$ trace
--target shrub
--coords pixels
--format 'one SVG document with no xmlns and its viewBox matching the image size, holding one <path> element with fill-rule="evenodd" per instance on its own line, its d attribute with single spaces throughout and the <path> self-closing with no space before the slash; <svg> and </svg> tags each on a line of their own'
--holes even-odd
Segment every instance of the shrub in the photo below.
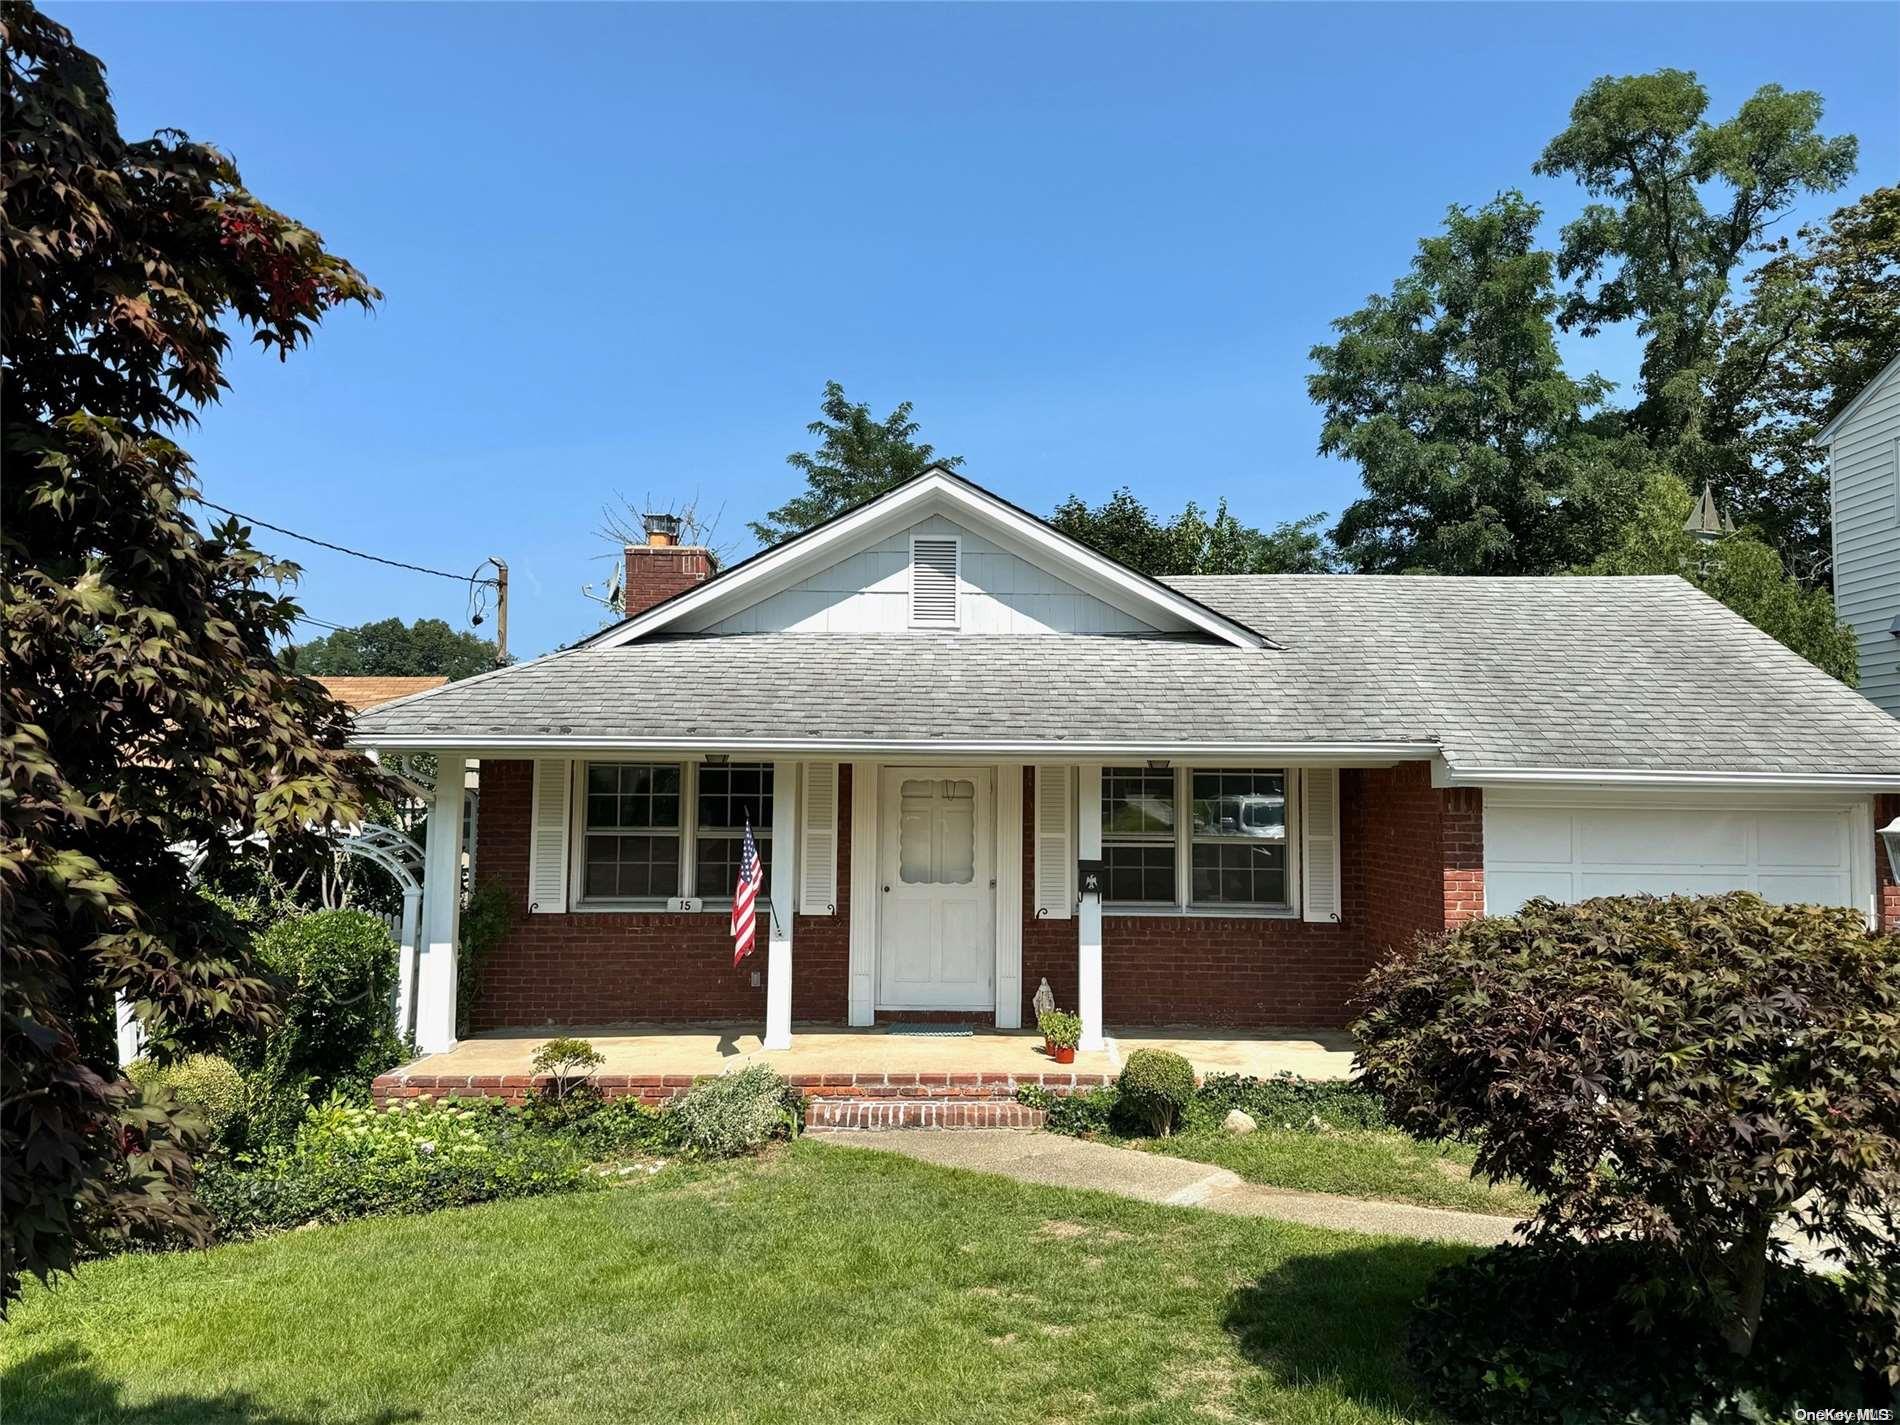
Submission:
<svg viewBox="0 0 1900 1425">
<path fill-rule="evenodd" d="M 1044 1110 L 1047 1114 L 1046 1126 L 1049 1131 L 1074 1136 L 1111 1132 L 1119 1111 L 1120 1093 L 1111 1085 L 1069 1094 L 1057 1094 L 1036 1085 L 1027 1085 L 1018 1089 L 1016 1096 L 1018 1102 L 1030 1107 Z"/>
<path fill-rule="evenodd" d="M 648 1107 L 629 1096 L 598 1103 L 593 1111 L 576 1119 L 564 1131 L 577 1148 L 592 1159 L 630 1153 L 656 1154 L 677 1151 L 680 1146 L 678 1115 L 666 1110 Z"/>
<path fill-rule="evenodd" d="M 1377 1095 L 1358 1081 L 1302 1079 L 1288 1072 L 1266 1079 L 1230 1074 L 1208 1075 L 1196 1092 L 1189 1116 L 1196 1124 L 1217 1123 L 1235 1107 L 1251 1115 L 1260 1125 L 1302 1130 L 1310 1128 L 1315 1120 L 1334 1129 L 1375 1130 L 1387 1127 L 1383 1106 Z"/>
<path fill-rule="evenodd" d="M 1477 1173 L 1521 1180 L 1544 1199 L 1534 1220 L 1539 1232 L 1586 1237 L 1618 1232 L 1679 1249 L 1731 1351 L 1745 1356 L 1757 1332 L 1778 1222 L 1838 1241 L 1860 1311 L 1863 1364 L 1900 1383 L 1900 1318 L 1892 1275 L 1896 1221 L 1891 1185 L 1900 1170 L 1900 938 L 1873 936 L 1855 909 L 1771 905 L 1748 893 L 1705 898 L 1614 897 L 1566 907 L 1535 900 L 1514 917 L 1476 920 L 1383 963 L 1368 980 L 1358 1034 L 1364 1075 L 1398 1125 L 1425 1138 L 1474 1140 Z"/>
<path fill-rule="evenodd" d="M 1142 1049 L 1129 1055 L 1118 1080 L 1120 1102 L 1132 1117 L 1144 1124 L 1156 1136 L 1170 1135 L 1195 1093 L 1194 1071 L 1189 1061 L 1181 1055 L 1168 1050 Z"/>
<path fill-rule="evenodd" d="M 1038 1026 L 1048 1043 L 1056 1047 L 1073 1048 L 1079 1045 L 1082 1027 L 1079 1015 L 1052 1009 L 1038 1015 Z"/>
<path fill-rule="evenodd" d="M 257 942 L 258 959 L 283 982 L 282 1021 L 266 1039 L 259 1062 L 251 1066 L 261 1097 L 279 1103 L 285 1111 L 275 1116 L 278 1129 L 295 1103 L 327 1098 L 337 1091 L 364 1097 L 374 1077 L 404 1060 L 405 1048 L 395 1032 L 392 1012 L 397 950 L 382 924 L 364 911 L 336 910 L 296 916 L 278 922 Z"/>
<path fill-rule="evenodd" d="M 588 1082 L 588 1076 L 604 1062 L 604 1056 L 587 1040 L 574 1037 L 557 1037 L 546 1042 L 537 1050 L 531 1061 L 532 1072 L 552 1077 L 551 1094 L 557 1099 L 565 1097 L 571 1089 Z"/>
<path fill-rule="evenodd" d="M 227 1059 L 211 1054 L 196 1054 L 164 1066 L 145 1059 L 137 1060 L 127 1067 L 127 1077 L 144 1092 L 168 1090 L 177 1101 L 201 1108 L 214 1139 L 227 1144 L 240 1139 L 247 1108 L 247 1087 L 241 1074 Z"/>
<path fill-rule="evenodd" d="M 480 1104 L 417 1100 L 381 1111 L 334 1099 L 309 1111 L 289 1145 L 272 1149 L 254 1167 L 221 1162 L 208 1165 L 199 1182 L 199 1196 L 226 1237 L 246 1237 L 277 1229 L 383 1213 L 416 1213 L 489 1200 L 576 1190 L 596 1183 L 576 1149 L 560 1137 L 534 1132 Z"/>
<path fill-rule="evenodd" d="M 803 1096 L 767 1065 L 752 1065 L 737 1072 L 701 1080 L 672 1107 L 682 1150 L 704 1157 L 726 1157 L 753 1150 L 775 1137 L 796 1135 L 803 1123 Z"/>
<path fill-rule="evenodd" d="M 1768 1274 L 1762 1323 L 1755 1350 L 1744 1361 L 1730 1352 L 1694 1293 L 1692 1264 L 1646 1243 L 1547 1241 L 1501 1246 L 1434 1273 L 1408 1328 L 1407 1358 L 1431 1402 L 1455 1418 L 1496 1422 L 1599 1421 L 1662 1422 L 1734 1420 L 1749 1418 L 1789 1418 L 1800 1403 L 1845 1404 L 1856 1392 L 1850 1303 L 1840 1284 L 1781 1264 Z"/>
</svg>

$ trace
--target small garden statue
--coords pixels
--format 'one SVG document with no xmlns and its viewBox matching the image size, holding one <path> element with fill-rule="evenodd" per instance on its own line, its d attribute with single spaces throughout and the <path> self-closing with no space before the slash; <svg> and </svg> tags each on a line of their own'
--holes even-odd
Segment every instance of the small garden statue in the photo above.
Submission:
<svg viewBox="0 0 1900 1425">
<path fill-rule="evenodd" d="M 1039 1023 L 1042 1016 L 1056 1009 L 1056 1000 L 1047 978 L 1043 977 L 1040 982 L 1039 987 L 1032 999 L 1032 1007 Z"/>
</svg>

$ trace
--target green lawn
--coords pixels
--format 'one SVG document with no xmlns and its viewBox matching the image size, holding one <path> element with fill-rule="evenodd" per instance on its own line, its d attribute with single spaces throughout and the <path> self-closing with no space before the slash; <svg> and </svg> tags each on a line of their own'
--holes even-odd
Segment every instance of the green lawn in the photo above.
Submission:
<svg viewBox="0 0 1900 1425">
<path fill-rule="evenodd" d="M 1474 1150 L 1461 1144 L 1433 1145 L 1394 1130 L 1339 1130 L 1332 1134 L 1264 1129 L 1243 1136 L 1214 1129 L 1196 1129 L 1164 1139 L 1104 1140 L 1228 1168 L 1247 1181 L 1292 1189 L 1413 1203 L 1521 1218 L 1536 1210 L 1537 1198 L 1515 1181 L 1496 1184 L 1470 1176 Z"/>
<path fill-rule="evenodd" d="M 313 1229 L 202 1253 L 126 1257 L 91 1264 L 49 1292 L 33 1288 L 0 1333 L 0 1414 L 9 1422 L 283 1425 L 417 1421 L 1025 1422 L 1271 1419 L 1279 1422 L 1401 1420 L 1416 1416 L 1398 1349 L 1407 1310 L 1431 1270 L 1462 1255 L 1456 1248 L 1338 1234 L 1024 1185 L 806 1140 L 755 1161 L 683 1167 L 610 1191 Z"/>
</svg>

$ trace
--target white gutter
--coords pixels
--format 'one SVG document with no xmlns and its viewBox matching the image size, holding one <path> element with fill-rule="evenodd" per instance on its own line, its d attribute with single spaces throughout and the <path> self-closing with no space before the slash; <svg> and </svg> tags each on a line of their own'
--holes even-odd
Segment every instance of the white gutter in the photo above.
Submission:
<svg viewBox="0 0 1900 1425">
<path fill-rule="evenodd" d="M 782 753 L 849 757 L 855 755 L 950 756 L 1079 760 L 1113 758 L 1239 761 L 1267 760 L 1316 765 L 1381 765 L 1433 757 L 1439 750 L 1435 743 L 1208 742 L 1170 743 L 1115 741 L 1009 741 L 928 739 L 748 738 L 709 738 L 684 741 L 677 738 L 587 737 L 559 734 L 477 736 L 407 733 L 399 735 L 358 734 L 350 740 L 353 746 L 392 751 L 414 750 L 501 754 L 563 751 L 571 753 L 636 751 L 696 757 L 711 753 Z"/>
<path fill-rule="evenodd" d="M 1540 768 L 1450 768 L 1440 761 L 1434 765 L 1434 783 L 1444 787 L 1501 787 L 1545 785 L 1622 787 L 1735 788 L 1743 789 L 1869 793 L 1900 791 L 1900 769 L 1892 773 L 1809 773 Z"/>
</svg>

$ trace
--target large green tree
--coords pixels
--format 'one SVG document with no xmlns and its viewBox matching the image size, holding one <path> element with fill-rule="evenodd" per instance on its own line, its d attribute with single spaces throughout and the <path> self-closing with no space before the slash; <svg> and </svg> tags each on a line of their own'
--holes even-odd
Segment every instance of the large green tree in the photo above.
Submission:
<svg viewBox="0 0 1900 1425">
<path fill-rule="evenodd" d="M 1347 566 L 1357 571 L 1511 575 L 1557 572 L 1591 556 L 1609 540 L 1638 484 L 1641 446 L 1590 415 L 1612 388 L 1596 375 L 1575 379 L 1564 371 L 1552 325 L 1557 306 L 1552 254 L 1535 246 L 1540 210 L 1516 192 L 1507 192 L 1480 208 L 1451 207 L 1442 233 L 1422 241 L 1411 269 L 1387 294 L 1333 323 L 1338 340 L 1311 351 L 1319 370 L 1308 380 L 1309 394 L 1325 413 L 1319 449 L 1358 463 L 1368 493 L 1345 510 L 1333 534 Z"/>
<path fill-rule="evenodd" d="M 1263 531 L 1238 521 L 1222 498 L 1211 518 L 1192 501 L 1173 519 L 1158 518 L 1125 486 L 1091 508 L 1079 495 L 1072 495 L 1055 510 L 1050 522 L 1063 532 L 1147 575 L 1321 573 L 1333 568 L 1332 549 L 1318 527 L 1326 517 L 1321 513 Z"/>
<path fill-rule="evenodd" d="M 921 425 L 911 417 L 912 403 L 903 402 L 881 421 L 874 417 L 868 404 L 850 402 L 839 382 L 826 382 L 821 416 L 806 427 L 819 440 L 816 451 L 789 454 L 786 462 L 805 476 L 806 489 L 749 526 L 762 545 L 771 546 L 903 483 L 934 464 L 954 469 L 963 463 L 961 456 L 939 456 L 931 445 L 915 441 Z"/>
<path fill-rule="evenodd" d="M 1838 621 L 1830 592 L 1807 588 L 1788 574 L 1775 550 L 1746 530 L 1707 542 L 1684 530 L 1695 502 L 1687 488 L 1672 474 L 1658 470 L 1649 477 L 1629 521 L 1615 543 L 1589 564 L 1586 573 L 1618 575 L 1676 574 L 1683 577 L 1816 666 L 1853 687 L 1858 684 L 1857 647 L 1853 631 Z"/>
<path fill-rule="evenodd" d="M 1725 508 L 1742 514 L 1806 583 L 1826 583 L 1831 575 L 1830 505 L 1826 454 L 1814 438 L 1900 351 L 1900 187 L 1881 187 L 1834 213 L 1827 223 L 1804 226 L 1794 239 L 1779 238 L 1746 280 L 1746 296 L 1723 311 L 1710 387 L 1710 406 L 1731 456 L 1709 480 Z"/>
<path fill-rule="evenodd" d="M 337 630 L 293 649 L 290 661 L 297 671 L 308 676 L 444 676 L 454 681 L 498 667 L 496 644 L 472 633 L 454 629 L 445 620 L 424 618 L 409 624 L 395 617 Z"/>
<path fill-rule="evenodd" d="M 1765 84 L 1725 122 L 1707 121 L 1708 92 L 1693 73 L 1665 68 L 1650 74 L 1598 79 L 1576 100 L 1567 127 L 1550 141 L 1534 168 L 1541 176 L 1571 175 L 1596 199 L 1563 229 L 1558 273 L 1573 284 L 1560 313 L 1563 327 L 1591 334 L 1612 323 L 1634 320 L 1645 342 L 1636 425 L 1657 449 L 1677 452 L 1676 470 L 1697 485 L 1724 456 L 1719 439 L 1712 441 L 1705 408 L 1720 311 L 1738 267 L 1759 248 L 1769 225 L 1805 194 L 1837 190 L 1855 171 L 1857 140 L 1820 135 L 1821 96 Z"/>
<path fill-rule="evenodd" d="M 0 902 L 6 924 L 0 982 L 0 1307 L 18 1292 L 22 1276 L 68 1269 L 77 1254 L 148 1233 L 200 1230 L 177 1110 L 141 1101 L 114 1066 L 112 996 L 125 995 L 148 1025 L 260 1027 L 272 1012 L 266 985 L 207 904 L 188 887 L 174 845 L 197 841 L 222 858 L 237 835 L 298 844 L 358 810 L 377 773 L 346 745 L 348 716 L 315 682 L 285 672 L 272 652 L 300 611 L 275 588 L 296 569 L 261 555 L 235 519 L 204 533 L 192 522 L 192 462 L 171 437 L 222 392 L 231 327 L 282 356 L 303 343 L 324 311 L 378 294 L 311 231 L 253 198 L 227 155 L 170 130 L 136 143 L 121 138 L 101 63 L 31 5 L 9 0 L 0 9 L 5 56 L 0 134 L 4 481 L 0 491 L 0 574 L 4 580 L 4 691 L 0 695 Z"/>
</svg>

